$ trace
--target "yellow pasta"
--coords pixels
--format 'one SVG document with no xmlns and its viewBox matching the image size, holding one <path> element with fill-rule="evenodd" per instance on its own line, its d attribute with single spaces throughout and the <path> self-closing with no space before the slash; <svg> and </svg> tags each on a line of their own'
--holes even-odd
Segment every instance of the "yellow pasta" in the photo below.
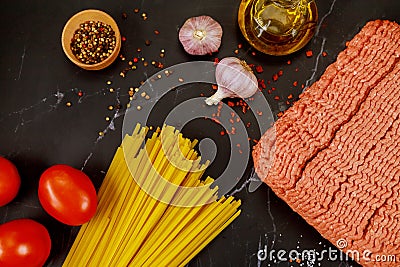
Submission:
<svg viewBox="0 0 400 267">
<path fill-rule="evenodd" d="M 183 137 L 181 133 L 168 125 L 158 130 L 146 141 L 147 129 L 138 125 L 131 136 L 126 136 L 116 153 L 98 193 L 99 200 L 97 214 L 86 224 L 82 226 L 62 266 L 184 266 L 234 220 L 240 213 L 240 202 L 232 197 L 217 198 L 218 188 L 209 188 L 213 180 L 209 176 L 203 181 L 201 177 L 209 163 L 201 164 L 201 159 L 194 148 L 198 140 L 192 141 Z"/>
</svg>

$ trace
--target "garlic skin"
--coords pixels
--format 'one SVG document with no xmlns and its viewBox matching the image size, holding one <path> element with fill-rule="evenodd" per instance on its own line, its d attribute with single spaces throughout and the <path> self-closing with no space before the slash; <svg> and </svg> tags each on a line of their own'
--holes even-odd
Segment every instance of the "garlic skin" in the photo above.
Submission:
<svg viewBox="0 0 400 267">
<path fill-rule="evenodd" d="M 212 18 L 208 16 L 199 16 L 190 18 L 184 23 L 179 32 L 179 39 L 184 48 L 186 52 L 192 55 L 204 55 L 218 51 L 221 44 L 221 40 L 223 32 L 221 25 L 216 21 Z"/>
<path fill-rule="evenodd" d="M 206 104 L 211 105 L 217 105 L 222 99 L 235 97 L 246 98 L 250 97 L 255 94 L 258 89 L 258 82 L 256 77 L 251 69 L 244 60 L 241 60 L 235 57 L 228 57 L 221 60 L 217 65 L 215 74 L 218 87 L 217 91 L 214 95 L 210 97 L 205 100 Z"/>
</svg>

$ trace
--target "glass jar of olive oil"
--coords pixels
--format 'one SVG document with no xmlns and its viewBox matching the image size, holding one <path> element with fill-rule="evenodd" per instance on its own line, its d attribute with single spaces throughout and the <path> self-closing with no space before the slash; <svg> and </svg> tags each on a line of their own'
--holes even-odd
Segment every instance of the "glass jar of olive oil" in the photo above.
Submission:
<svg viewBox="0 0 400 267">
<path fill-rule="evenodd" d="M 264 53 L 272 55 L 285 55 L 290 54 L 304 47 L 310 40 L 314 34 L 317 25 L 318 17 L 317 8 L 314 0 L 242 0 L 239 10 L 238 17 L 239 26 L 244 36 L 251 45 L 258 50 Z"/>
</svg>

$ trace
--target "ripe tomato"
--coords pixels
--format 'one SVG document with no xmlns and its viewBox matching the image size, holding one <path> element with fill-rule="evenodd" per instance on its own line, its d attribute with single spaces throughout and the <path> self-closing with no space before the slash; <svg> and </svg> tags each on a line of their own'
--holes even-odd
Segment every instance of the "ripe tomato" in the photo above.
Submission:
<svg viewBox="0 0 400 267">
<path fill-rule="evenodd" d="M 97 198 L 96 191 L 89 177 L 81 171 L 66 165 L 56 165 L 49 168 L 41 175 L 39 183 L 38 194 L 40 202 L 46 212 L 59 221 L 68 225 L 80 225 L 85 223 L 93 217 L 97 208 Z"/>
<path fill-rule="evenodd" d="M 0 207 L 5 205 L 12 201 L 16 196 L 19 190 L 21 182 L 20 177 L 16 168 L 10 161 L 0 156 Z"/>
<path fill-rule="evenodd" d="M 0 266 L 5 267 L 39 267 L 44 265 L 50 253 L 51 247 L 51 240 L 48 231 L 42 224 L 30 219 L 17 219 L 0 225 Z"/>
</svg>

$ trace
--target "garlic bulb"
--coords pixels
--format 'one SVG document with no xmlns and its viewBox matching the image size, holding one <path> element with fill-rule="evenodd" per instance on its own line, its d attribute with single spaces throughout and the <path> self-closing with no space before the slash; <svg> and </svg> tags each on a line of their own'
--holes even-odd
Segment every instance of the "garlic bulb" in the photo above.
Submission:
<svg viewBox="0 0 400 267">
<path fill-rule="evenodd" d="M 219 103 L 222 99 L 226 98 L 235 97 L 246 98 L 250 97 L 255 94 L 258 89 L 258 82 L 256 77 L 251 69 L 244 60 L 239 59 L 234 57 L 228 57 L 221 60 L 218 64 L 216 68 L 216 79 L 218 87 L 217 92 L 212 96 L 206 99 L 206 103 L 209 105 L 215 105 Z"/>
<path fill-rule="evenodd" d="M 179 39 L 184 48 L 186 52 L 192 55 L 204 55 L 218 51 L 221 44 L 221 40 L 223 32 L 221 25 L 215 20 L 208 16 L 200 16 L 198 17 L 193 17 L 188 19 L 181 28 L 179 32 Z"/>
</svg>

